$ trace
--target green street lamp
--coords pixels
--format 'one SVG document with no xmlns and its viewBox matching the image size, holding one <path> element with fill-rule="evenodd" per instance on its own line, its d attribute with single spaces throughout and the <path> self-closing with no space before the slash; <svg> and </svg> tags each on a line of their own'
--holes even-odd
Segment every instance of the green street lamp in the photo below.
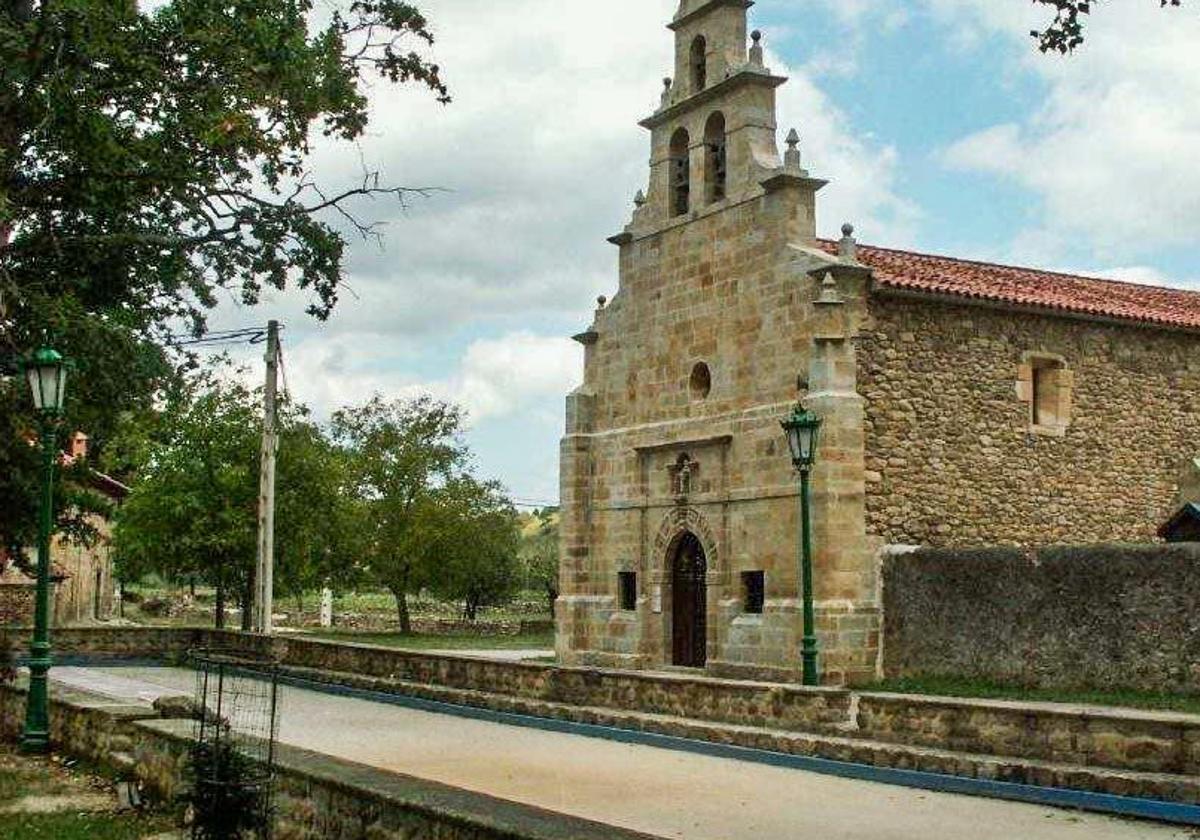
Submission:
<svg viewBox="0 0 1200 840">
<path fill-rule="evenodd" d="M 48 671 L 52 663 L 49 632 L 50 608 L 49 586 L 50 572 L 50 544 L 53 516 L 53 473 L 57 453 L 56 427 L 63 410 L 67 366 L 62 356 L 51 348 L 43 347 L 24 363 L 24 371 L 31 390 L 34 407 L 39 417 L 43 465 L 42 496 L 39 510 L 38 555 L 34 634 L 29 657 L 30 681 L 25 724 L 21 745 L 24 751 L 30 753 L 45 753 L 49 751 Z"/>
<path fill-rule="evenodd" d="M 791 415 L 781 423 L 786 435 L 794 467 L 799 471 L 801 486 L 801 528 L 800 569 L 802 582 L 803 612 L 803 641 L 802 645 L 803 685 L 816 686 L 820 682 L 817 667 L 818 654 L 814 611 L 810 500 L 810 474 L 815 462 L 822 420 L 798 403 Z"/>
</svg>

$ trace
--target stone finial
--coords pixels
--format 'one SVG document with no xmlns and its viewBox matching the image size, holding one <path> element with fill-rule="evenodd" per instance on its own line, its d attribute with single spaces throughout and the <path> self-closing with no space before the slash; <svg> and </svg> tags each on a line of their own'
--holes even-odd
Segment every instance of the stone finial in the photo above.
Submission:
<svg viewBox="0 0 1200 840">
<path fill-rule="evenodd" d="M 606 296 L 600 295 L 597 299 L 598 309 L 603 309 L 606 307 L 608 300 Z"/>
<path fill-rule="evenodd" d="M 643 190 L 639 189 L 636 194 L 634 199 L 634 203 L 637 208 L 640 208 L 646 204 L 647 199 Z"/>
<path fill-rule="evenodd" d="M 843 235 L 838 244 L 838 250 L 839 256 L 845 259 L 853 260 L 857 260 L 857 244 L 853 235 L 855 230 L 853 225 L 849 223 L 844 223 L 841 230 Z"/>
<path fill-rule="evenodd" d="M 764 57 L 762 43 L 762 32 L 758 30 L 754 30 L 751 35 L 753 43 L 750 50 L 750 64 L 761 68 L 764 64 Z"/>
<path fill-rule="evenodd" d="M 801 168 L 802 161 L 799 147 L 800 137 L 795 128 L 792 128 L 787 135 L 786 140 L 788 148 L 785 154 L 785 166 L 798 169 Z"/>
<path fill-rule="evenodd" d="M 665 77 L 663 80 L 663 90 L 661 100 L 661 105 L 665 108 L 670 104 L 671 92 L 673 81 L 670 77 Z"/>
<path fill-rule="evenodd" d="M 843 300 L 840 296 L 835 278 L 831 272 L 826 272 L 822 281 L 817 303 L 827 305 L 842 304 Z"/>
</svg>

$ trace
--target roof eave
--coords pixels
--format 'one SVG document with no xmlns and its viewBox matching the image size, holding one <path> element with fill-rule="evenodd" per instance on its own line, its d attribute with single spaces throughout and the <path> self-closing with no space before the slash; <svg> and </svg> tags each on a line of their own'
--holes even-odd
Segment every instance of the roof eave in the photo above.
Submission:
<svg viewBox="0 0 1200 840">
<path fill-rule="evenodd" d="M 1192 325 L 1147 319 L 1131 318 L 1043 304 L 1024 303 L 980 296 L 894 286 L 880 280 L 877 273 L 872 281 L 871 292 L 880 296 L 936 302 L 948 305 L 964 305 L 995 309 L 1024 314 L 1034 314 L 1113 325 L 1191 334 L 1200 334 L 1200 324 Z"/>
</svg>

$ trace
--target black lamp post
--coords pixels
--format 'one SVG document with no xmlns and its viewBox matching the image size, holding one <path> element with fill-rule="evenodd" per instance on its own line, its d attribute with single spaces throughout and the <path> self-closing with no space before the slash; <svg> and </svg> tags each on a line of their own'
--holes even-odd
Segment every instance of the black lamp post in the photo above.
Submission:
<svg viewBox="0 0 1200 840">
<path fill-rule="evenodd" d="M 39 515 L 37 579 L 34 634 L 29 657 L 30 683 L 24 730 L 21 745 L 26 753 L 46 753 L 49 749 L 48 671 L 52 663 L 49 633 L 50 615 L 49 581 L 50 577 L 50 543 L 53 519 L 53 472 L 57 453 L 56 434 L 57 424 L 62 414 L 67 367 L 61 355 L 49 347 L 43 347 L 24 363 L 24 369 L 32 394 L 33 403 L 39 417 L 43 472 Z"/>
<path fill-rule="evenodd" d="M 799 471 L 801 484 L 801 531 L 800 568 L 802 584 L 803 612 L 803 644 L 802 648 L 803 684 L 807 686 L 819 685 L 817 662 L 818 654 L 814 612 L 810 501 L 810 473 L 815 462 L 822 420 L 798 403 L 791 415 L 781 423 L 786 435 L 794 467 Z"/>
</svg>

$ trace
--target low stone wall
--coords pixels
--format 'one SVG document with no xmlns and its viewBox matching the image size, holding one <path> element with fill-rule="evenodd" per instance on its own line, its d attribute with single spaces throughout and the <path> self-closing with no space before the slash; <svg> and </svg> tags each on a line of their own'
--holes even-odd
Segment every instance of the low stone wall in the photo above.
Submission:
<svg viewBox="0 0 1200 840">
<path fill-rule="evenodd" d="M 149 655 L 154 648 L 168 658 L 200 645 L 275 655 L 291 673 L 307 680 L 536 716 L 812 754 L 844 760 L 905 763 L 916 759 L 904 753 L 870 747 L 871 743 L 940 750 L 936 772 L 956 772 L 954 755 L 970 754 L 1070 766 L 1200 777 L 1200 716 L 1126 709 L 856 692 L 767 683 L 730 681 L 684 675 L 592 670 L 533 663 L 513 663 L 293 638 L 267 638 L 230 632 L 131 628 L 62 633 L 60 640 L 80 656 Z M 1196 802 L 1196 787 L 1172 795 L 1161 778 L 1140 794 Z M 1070 773 L 1044 776 L 1055 785 L 1072 786 Z M 1028 769 L 1006 769 L 1010 780 L 1033 779 Z"/>
<path fill-rule="evenodd" d="M 58 657 L 115 658 L 119 659 L 142 658 L 177 658 L 186 654 L 189 650 L 209 645 L 214 638 L 213 632 L 205 629 L 158 627 L 116 627 L 99 626 L 84 628 L 53 628 L 51 638 L 54 654 Z M 19 656 L 27 653 L 33 630 L 23 628 L 0 628 L 0 644 L 8 645 Z"/>
<path fill-rule="evenodd" d="M 857 720 L 860 734 L 878 740 L 968 753 L 1026 758 L 1075 765 L 1193 776 L 1200 775 L 1200 716 L 1159 712 L 1052 704 L 877 694 L 859 694 Z"/>
<path fill-rule="evenodd" d="M 649 836 L 373 768 L 282 745 L 277 750 L 276 814 L 274 836 L 280 840 L 406 840 L 419 837 L 434 840 L 650 840 Z M 79 692 L 55 692 L 51 706 L 51 733 L 57 750 L 89 760 L 141 783 L 151 797 L 171 803 L 184 791 L 185 771 L 193 724 L 190 720 L 158 720 L 146 706 L 113 707 L 109 701 Z M 15 740 L 20 732 L 26 695 L 24 689 L 0 686 L 0 737 Z"/>
<path fill-rule="evenodd" d="M 683 675 L 561 667 L 536 663 L 514 663 L 459 656 L 435 655 L 368 646 L 288 638 L 265 639 L 235 634 L 209 637 L 227 647 L 237 646 L 260 653 L 272 653 L 282 664 L 314 671 L 335 672 L 490 693 L 551 702 L 659 714 L 746 725 L 825 731 L 844 725 L 849 715 L 850 693 L 842 689 L 810 688 L 782 684 L 724 680 Z"/>
<path fill-rule="evenodd" d="M 884 669 L 886 676 L 953 676 L 1039 687 L 1140 690 L 1200 694 L 1200 545 L 1170 545 L 1108 545 L 1048 548 L 926 549 L 883 561 L 884 635 Z"/>
</svg>

